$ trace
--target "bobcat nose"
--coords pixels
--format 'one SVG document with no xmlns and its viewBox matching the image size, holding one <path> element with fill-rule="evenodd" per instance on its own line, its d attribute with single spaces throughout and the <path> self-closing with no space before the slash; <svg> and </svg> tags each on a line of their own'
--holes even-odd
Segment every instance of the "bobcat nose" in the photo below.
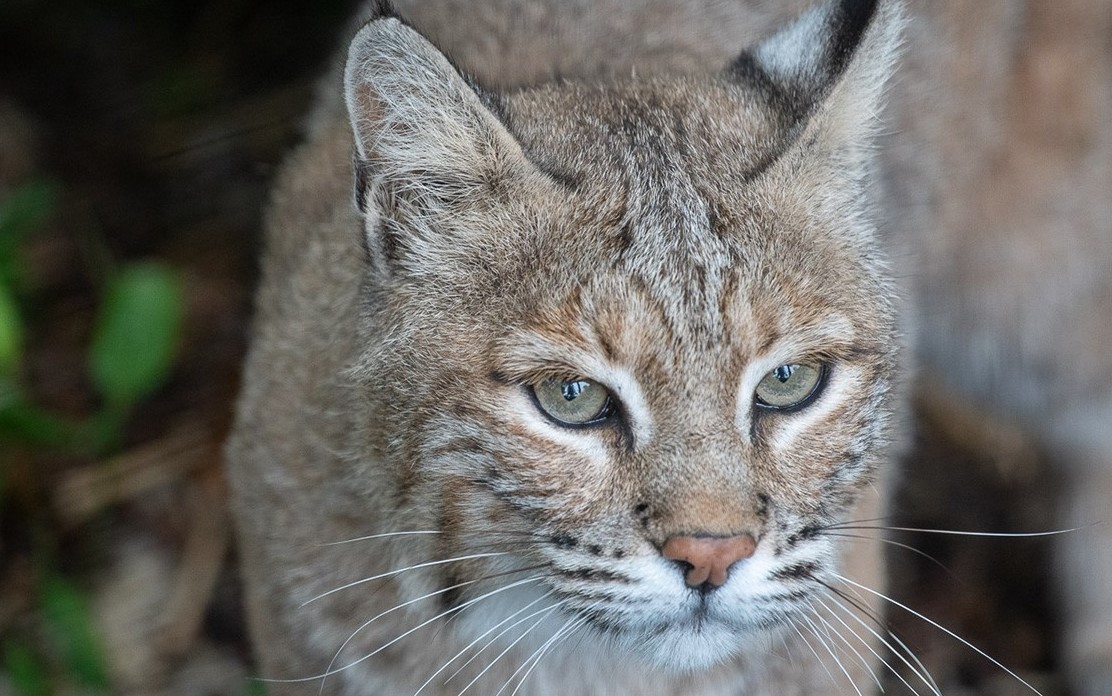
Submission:
<svg viewBox="0 0 1112 696">
<path fill-rule="evenodd" d="M 730 537 L 692 536 L 673 536 L 666 541 L 661 550 L 663 556 L 680 564 L 686 568 L 685 582 L 689 587 L 696 588 L 709 584 L 708 590 L 719 587 L 727 581 L 730 568 L 736 563 L 752 556 L 755 552 L 757 543 L 752 535 L 743 534 Z"/>
</svg>

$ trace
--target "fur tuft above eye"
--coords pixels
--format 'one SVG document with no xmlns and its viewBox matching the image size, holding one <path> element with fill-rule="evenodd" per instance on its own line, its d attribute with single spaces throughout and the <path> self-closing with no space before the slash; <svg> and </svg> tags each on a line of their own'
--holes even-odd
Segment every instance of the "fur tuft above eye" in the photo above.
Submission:
<svg viewBox="0 0 1112 696">
<path fill-rule="evenodd" d="M 821 392 L 825 384 L 828 370 L 825 364 L 816 362 L 802 362 L 798 363 L 780 365 L 765 375 L 755 388 L 755 402 L 757 406 L 765 409 L 781 411 L 794 411 L 805 407 L 814 401 Z"/>
<path fill-rule="evenodd" d="M 580 426 L 600 423 L 611 417 L 616 411 L 615 401 L 608 390 L 596 382 L 586 379 L 576 378 L 564 381 L 556 380 L 547 380 L 531 387 L 536 402 L 541 411 L 561 425 Z"/>
</svg>

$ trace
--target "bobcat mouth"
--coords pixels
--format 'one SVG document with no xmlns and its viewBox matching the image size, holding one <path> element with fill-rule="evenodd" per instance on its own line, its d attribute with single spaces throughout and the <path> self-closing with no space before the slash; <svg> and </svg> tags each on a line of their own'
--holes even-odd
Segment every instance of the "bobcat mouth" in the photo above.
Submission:
<svg viewBox="0 0 1112 696">
<path fill-rule="evenodd" d="M 756 554 L 733 566 L 725 583 L 687 586 L 682 566 L 662 557 L 632 557 L 595 564 L 583 557 L 578 564 L 568 563 L 550 574 L 548 584 L 569 611 L 602 639 L 637 655 L 643 662 L 662 669 L 681 671 L 718 665 L 754 645 L 754 641 L 766 646 L 770 635 L 805 615 L 815 596 L 822 594 L 822 580 L 826 563 L 823 545 L 784 549 L 769 539 Z"/>
<path fill-rule="evenodd" d="M 701 625 L 710 620 L 710 614 L 708 598 L 705 594 L 700 597 L 699 603 L 692 612 L 690 619 L 693 628 L 697 630 Z"/>
<path fill-rule="evenodd" d="M 744 651 L 756 641 L 767 642 L 767 634 L 787 623 L 791 609 L 753 606 L 740 615 L 736 607 L 727 605 L 711 593 L 701 593 L 669 611 L 646 611 L 635 617 L 621 609 L 586 609 L 581 612 L 582 620 L 601 637 L 633 654 L 652 667 L 669 671 L 685 672 L 709 668 L 727 661 Z"/>
</svg>

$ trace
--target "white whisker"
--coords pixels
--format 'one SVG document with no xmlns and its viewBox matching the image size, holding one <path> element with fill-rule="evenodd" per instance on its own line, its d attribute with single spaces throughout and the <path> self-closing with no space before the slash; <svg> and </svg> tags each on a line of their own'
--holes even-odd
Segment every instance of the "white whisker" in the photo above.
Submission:
<svg viewBox="0 0 1112 696">
<path fill-rule="evenodd" d="M 421 601 L 480 581 L 473 580 L 464 582 L 426 594 L 411 600 L 404 602 L 382 612 L 365 622 L 354 631 L 348 637 L 335 652 L 325 671 L 326 675 L 329 673 L 345 647 L 361 632 L 371 624 L 384 616 Z M 321 694 L 323 691 L 327 675 L 322 679 Z"/>
<path fill-rule="evenodd" d="M 443 533 L 435 530 L 419 530 L 417 531 L 404 531 L 383 533 L 364 536 L 344 540 L 321 543 L 320 546 L 334 546 L 370 540 L 413 535 L 437 535 Z"/>
<path fill-rule="evenodd" d="M 838 682 L 827 666 L 824 660 L 822 660 L 818 653 L 804 635 L 795 619 L 791 619 L 790 624 L 803 644 L 807 647 L 815 658 L 816 662 L 821 666 L 828 676 L 832 683 L 836 686 Z"/>
<path fill-rule="evenodd" d="M 1056 536 L 1073 533 L 1087 529 L 1095 525 L 1095 524 L 1066 529 L 1037 532 L 1014 533 L 953 530 L 918 528 L 895 526 L 832 526 L 820 531 L 820 534 L 828 529 L 833 530 L 861 530 L 884 531 L 897 531 L 969 537 L 1014 538 L 1035 538 Z"/>
<path fill-rule="evenodd" d="M 530 675 L 550 649 L 567 639 L 587 623 L 587 619 L 585 615 L 577 620 L 571 618 L 539 648 L 523 662 L 521 666 L 511 675 L 495 695 L 499 696 L 509 685 L 521 670 L 532 661 L 526 672 L 522 676 L 511 696 L 515 696 L 523 686 Z M 596 602 L 588 611 L 598 604 Z"/>
<path fill-rule="evenodd" d="M 844 644 L 849 651 L 853 653 L 859 663 L 863 666 L 883 694 L 883 685 L 870 664 L 860 652 L 853 645 L 828 619 L 816 612 L 815 616 L 826 629 L 826 634 L 832 639 L 836 638 Z M 824 603 L 820 597 L 815 597 L 816 601 L 831 614 L 832 618 L 836 618 L 851 635 L 863 643 L 864 641 L 843 622 L 838 617 L 834 616 L 832 610 Z"/>
<path fill-rule="evenodd" d="M 500 638 L 514 628 L 534 617 L 549 610 L 552 606 L 546 606 L 527 615 L 505 627 L 490 639 L 470 658 L 461 665 L 444 683 L 450 682 L 492 645 L 497 642 Z M 534 600 L 485 631 L 479 640 L 486 636 L 534 605 L 552 595 L 551 590 L 544 595 Z"/>
<path fill-rule="evenodd" d="M 918 696 L 918 692 L 905 681 L 873 646 L 852 627 L 843 620 L 832 607 L 825 602 L 821 597 L 815 597 L 817 601 L 826 609 L 832 619 L 836 621 L 844 627 L 846 631 L 860 643 L 890 671 L 906 685 L 914 693 Z M 861 653 L 852 647 L 847 638 L 839 634 L 849 647 L 862 661 L 882 693 L 884 692 L 883 684 L 878 676 Z M 891 648 L 881 637 L 874 632 L 877 638 L 883 644 Z M 847 611 L 844 606 L 838 604 L 837 607 Z M 836 598 L 826 595 L 836 602 Z M 859 621 L 859 617 L 853 617 Z"/>
<path fill-rule="evenodd" d="M 800 616 L 807 624 L 811 631 L 815 636 L 819 643 L 833 659 L 838 669 L 846 676 L 847 680 L 858 696 L 864 696 L 845 667 L 842 661 L 834 651 L 828 639 L 824 639 L 820 633 L 815 623 L 805 613 Z M 809 608 L 813 614 L 815 610 L 812 604 Z"/>
<path fill-rule="evenodd" d="M 422 628 L 448 615 L 462 610 L 478 602 L 500 593 L 528 583 L 540 581 L 541 577 L 538 576 L 518 581 L 484 594 L 438 614 L 410 629 L 369 653 L 346 665 L 314 676 L 290 679 L 262 679 L 261 681 L 269 683 L 301 683 L 318 680 L 342 672 L 363 662 Z"/>
<path fill-rule="evenodd" d="M 929 688 L 941 695 L 941 689 L 932 675 L 926 666 L 909 646 L 894 633 L 891 629 L 887 629 L 886 633 L 904 652 L 918 667 L 919 671 L 914 673 L 921 675 L 925 675 Z M 888 647 L 895 652 L 891 645 Z"/>
<path fill-rule="evenodd" d="M 492 626 L 459 651 L 455 655 L 439 668 L 415 691 L 413 696 L 417 696 L 430 684 L 434 681 L 436 677 L 449 667 L 452 663 L 501 626 L 515 617 L 551 595 L 550 591 L 528 603 L 507 617 Z M 487 643 L 471 658 L 464 663 L 445 683 L 453 678 L 464 668 L 469 664 L 491 644 Z"/>
<path fill-rule="evenodd" d="M 890 630 L 886 630 L 887 634 L 898 643 L 923 671 L 921 672 L 883 636 L 860 617 L 838 597 L 832 594 L 826 595 L 832 601 L 850 617 L 864 628 L 886 647 L 917 677 L 928 687 L 935 696 L 942 696 L 940 691 L 929 672 L 909 648 Z M 905 680 L 901 674 L 888 663 L 881 658 L 884 663 L 895 676 L 917 696 L 919 694 L 918 690 Z"/>
<path fill-rule="evenodd" d="M 871 537 L 863 535 L 850 534 L 842 532 L 830 532 L 824 531 L 819 533 L 829 537 L 834 537 L 873 542 L 877 541 L 909 551 L 933 563 L 949 575 L 956 579 L 952 571 L 937 559 L 921 550 L 907 544 L 883 537 Z"/>
<path fill-rule="evenodd" d="M 514 624 L 515 626 L 533 616 L 540 614 L 539 618 L 527 629 L 519 636 L 508 645 L 482 670 L 462 689 L 458 692 L 457 696 L 462 696 L 466 692 L 503 657 L 514 647 L 547 619 L 549 615 L 569 600 L 564 600 L 555 604 L 537 611 Z"/>
<path fill-rule="evenodd" d="M 786 632 L 780 631 L 779 636 L 782 648 L 790 665 L 795 669 L 795 662 L 793 652 L 788 645 L 785 633 Z"/>
<path fill-rule="evenodd" d="M 890 597 L 834 573 L 832 576 L 843 582 L 857 587 L 882 599 L 908 612 L 947 634 L 968 647 L 1007 673 L 1035 694 L 1042 695 L 1038 690 L 1013 671 L 970 642 L 964 639 L 946 627 Z"/>
<path fill-rule="evenodd" d="M 507 555 L 507 552 L 486 553 L 474 554 L 448 559 L 426 562 L 382 573 L 355 581 L 320 594 L 302 603 L 299 607 L 304 607 L 311 603 L 338 592 L 373 581 L 398 575 L 410 571 L 423 568 L 436 566 L 473 559 L 494 557 Z"/>
</svg>

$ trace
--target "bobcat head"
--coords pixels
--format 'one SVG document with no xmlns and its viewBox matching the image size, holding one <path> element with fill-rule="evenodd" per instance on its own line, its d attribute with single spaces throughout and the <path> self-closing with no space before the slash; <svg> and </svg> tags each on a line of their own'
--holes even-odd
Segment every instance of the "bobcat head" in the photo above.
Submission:
<svg viewBox="0 0 1112 696">
<path fill-rule="evenodd" d="M 901 18 L 895 4 L 847 0 L 823 4 L 709 76 L 658 76 L 599 84 L 560 82 L 495 94 L 475 84 L 415 30 L 386 10 L 364 27 L 351 45 L 344 81 L 356 149 L 356 199 L 364 217 L 366 262 L 359 356 L 352 370 L 359 394 L 354 473 L 372 470 L 389 481 L 382 516 L 397 530 L 437 530 L 396 545 L 398 558 L 464 559 L 408 574 L 404 591 L 412 598 L 440 590 L 444 606 L 458 606 L 504 588 L 485 617 L 537 602 L 656 665 L 684 670 L 714 664 L 741 650 L 749 639 L 802 613 L 832 579 L 838 555 L 823 530 L 842 520 L 885 461 L 897 350 L 894 298 L 869 215 L 870 151 L 881 91 L 896 51 Z M 459 623 L 467 631 L 491 625 L 476 618 Z"/>
</svg>

